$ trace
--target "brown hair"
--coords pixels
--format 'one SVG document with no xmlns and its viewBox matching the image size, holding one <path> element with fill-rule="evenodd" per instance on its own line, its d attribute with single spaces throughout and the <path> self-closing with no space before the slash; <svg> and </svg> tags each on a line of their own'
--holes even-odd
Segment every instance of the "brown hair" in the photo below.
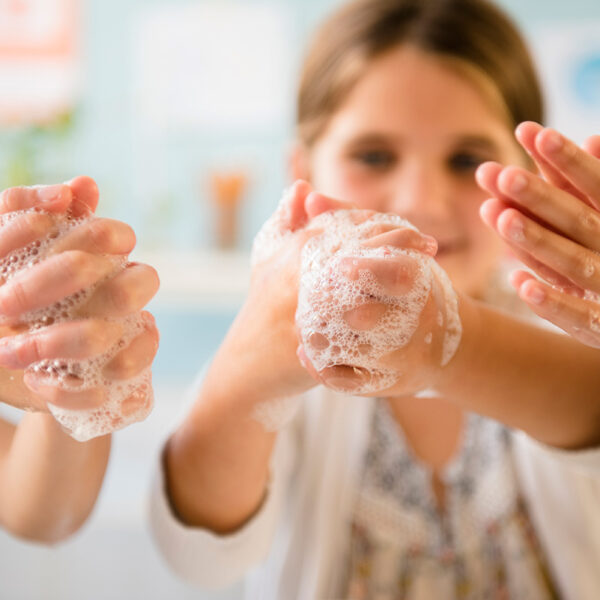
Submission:
<svg viewBox="0 0 600 600">
<path fill-rule="evenodd" d="M 498 93 L 512 127 L 525 120 L 543 122 L 543 101 L 536 73 L 526 45 L 516 27 L 507 16 L 496 7 L 485 0 L 354 0 L 335 12 L 318 31 L 309 48 L 301 75 L 297 108 L 297 122 L 299 139 L 309 148 L 323 132 L 328 120 L 339 107 L 368 65 L 371 60 L 402 44 L 408 44 L 451 60 L 483 75 Z"/>
</svg>

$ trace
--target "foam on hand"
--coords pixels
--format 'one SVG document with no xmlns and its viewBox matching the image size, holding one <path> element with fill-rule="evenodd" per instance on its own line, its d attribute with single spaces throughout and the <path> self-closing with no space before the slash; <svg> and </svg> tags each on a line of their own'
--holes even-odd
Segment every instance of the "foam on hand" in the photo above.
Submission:
<svg viewBox="0 0 600 600">
<path fill-rule="evenodd" d="M 153 393 L 151 383 L 151 371 L 149 367 L 133 378 L 126 380 L 114 380 L 105 378 L 102 373 L 104 366 L 146 328 L 140 312 L 123 318 L 105 319 L 120 324 L 123 330 L 123 336 L 106 353 L 87 359 L 56 359 L 39 361 L 27 367 L 26 372 L 34 372 L 41 385 L 51 385 L 78 392 L 100 387 L 105 390 L 106 400 L 100 407 L 87 409 L 66 409 L 48 403 L 48 408 L 55 418 L 75 440 L 84 441 L 120 429 L 134 422 L 142 420 L 152 411 Z M 51 234 L 9 254 L 0 261 L 0 277 L 7 282 L 18 273 L 43 261 L 51 251 L 54 244 L 74 228 L 94 218 L 90 216 L 77 218 L 65 215 L 54 215 L 46 213 L 54 220 L 55 229 Z M 29 332 L 57 323 L 76 319 L 76 310 L 88 300 L 100 282 L 88 288 L 77 292 L 51 306 L 29 312 L 21 317 L 20 321 L 29 326 Z M 107 278 L 112 277 L 127 265 L 127 256 L 111 256 L 114 268 Z M 21 215 L 36 209 L 0 215 L 0 228 Z M 0 325 L 10 320 L 0 316 Z"/>
<path fill-rule="evenodd" d="M 441 324 L 445 325 L 441 363 L 445 365 L 452 358 L 460 341 L 461 331 L 456 295 L 445 273 L 431 257 L 415 250 L 388 246 L 372 248 L 361 246 L 362 242 L 370 238 L 377 226 L 385 225 L 415 229 L 411 224 L 396 215 L 376 213 L 362 223 L 355 224 L 351 211 L 338 210 L 322 214 L 312 221 L 309 228 L 321 232 L 307 240 L 302 252 L 301 272 L 296 322 L 305 354 L 318 372 L 339 365 L 350 366 L 360 369 L 364 379 L 352 392 L 358 394 L 371 394 L 393 386 L 401 375 L 397 369 L 382 364 L 381 357 L 408 345 L 419 325 L 420 317 L 434 284 L 441 288 L 444 297 L 446 318 L 440 312 Z M 343 275 L 342 262 L 367 258 L 387 260 L 399 256 L 409 256 L 416 266 L 416 275 L 410 289 L 403 295 L 390 295 L 369 270 L 361 270 L 356 281 Z M 386 305 L 386 311 L 370 329 L 358 330 L 349 326 L 344 317 L 347 312 L 373 301 Z"/>
</svg>

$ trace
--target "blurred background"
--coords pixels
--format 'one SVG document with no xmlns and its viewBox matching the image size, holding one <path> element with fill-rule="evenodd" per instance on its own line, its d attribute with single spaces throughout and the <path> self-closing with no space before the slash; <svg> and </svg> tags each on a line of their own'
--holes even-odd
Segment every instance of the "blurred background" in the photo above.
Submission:
<svg viewBox="0 0 600 600">
<path fill-rule="evenodd" d="M 153 264 L 161 276 L 162 288 L 150 307 L 161 331 L 161 345 L 154 367 L 156 408 L 148 420 L 116 434 L 108 474 L 95 512 L 80 534 L 54 550 L 16 541 L 0 531 L 0 599 L 34 599 L 239 598 L 240 588 L 213 595 L 190 588 L 169 573 L 152 545 L 145 523 L 145 503 L 153 462 L 167 433 L 183 410 L 185 391 L 218 344 L 243 299 L 248 280 L 248 254 L 253 236 L 276 205 L 287 180 L 286 159 L 293 136 L 294 92 L 298 66 L 309 33 L 340 0 L 0 0 L 0 187 L 64 181 L 82 173 L 96 178 L 101 192 L 98 214 L 127 221 L 137 230 L 138 246 L 131 258 Z M 596 0 L 547 0 L 502 0 L 498 3 L 514 17 L 530 41 L 548 98 L 548 122 L 580 142 L 589 134 L 600 133 L 600 3 Z"/>
</svg>

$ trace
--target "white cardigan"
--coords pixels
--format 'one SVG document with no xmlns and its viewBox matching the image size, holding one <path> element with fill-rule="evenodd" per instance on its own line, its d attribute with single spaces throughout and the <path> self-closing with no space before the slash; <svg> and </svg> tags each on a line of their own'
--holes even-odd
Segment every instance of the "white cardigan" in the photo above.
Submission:
<svg viewBox="0 0 600 600">
<path fill-rule="evenodd" d="M 374 400 L 341 395 L 320 387 L 309 394 L 291 424 L 279 434 L 271 462 L 271 477 L 267 497 L 257 514 L 237 532 L 222 537 L 204 529 L 185 526 L 173 516 L 165 493 L 161 462 L 157 466 L 150 501 L 150 521 L 155 540 L 172 569 L 191 583 L 207 588 L 227 587 L 245 577 L 245 598 L 253 600 L 313 600 L 334 598 L 333 590 L 338 589 L 339 566 L 346 546 L 347 524 L 368 438 Z M 562 598 L 569 600 L 597 600 L 600 596 L 600 450 L 562 451 L 543 446 L 519 431 L 513 434 L 513 454 L 521 490 Z"/>
</svg>

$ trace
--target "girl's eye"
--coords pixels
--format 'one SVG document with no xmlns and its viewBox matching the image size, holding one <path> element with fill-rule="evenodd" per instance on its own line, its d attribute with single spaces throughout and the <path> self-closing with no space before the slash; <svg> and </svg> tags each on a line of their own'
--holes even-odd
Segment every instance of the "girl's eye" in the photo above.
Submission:
<svg viewBox="0 0 600 600">
<path fill-rule="evenodd" d="M 354 160 L 367 167 L 375 169 L 385 169 L 393 165 L 395 158 L 392 152 L 377 150 L 371 150 L 369 151 L 361 151 L 354 154 Z"/>
<path fill-rule="evenodd" d="M 462 153 L 457 153 L 451 156 L 448 162 L 451 169 L 452 170 L 459 173 L 470 173 L 475 171 L 479 165 L 487 160 L 479 156 L 473 154 L 461 152 Z"/>
</svg>

